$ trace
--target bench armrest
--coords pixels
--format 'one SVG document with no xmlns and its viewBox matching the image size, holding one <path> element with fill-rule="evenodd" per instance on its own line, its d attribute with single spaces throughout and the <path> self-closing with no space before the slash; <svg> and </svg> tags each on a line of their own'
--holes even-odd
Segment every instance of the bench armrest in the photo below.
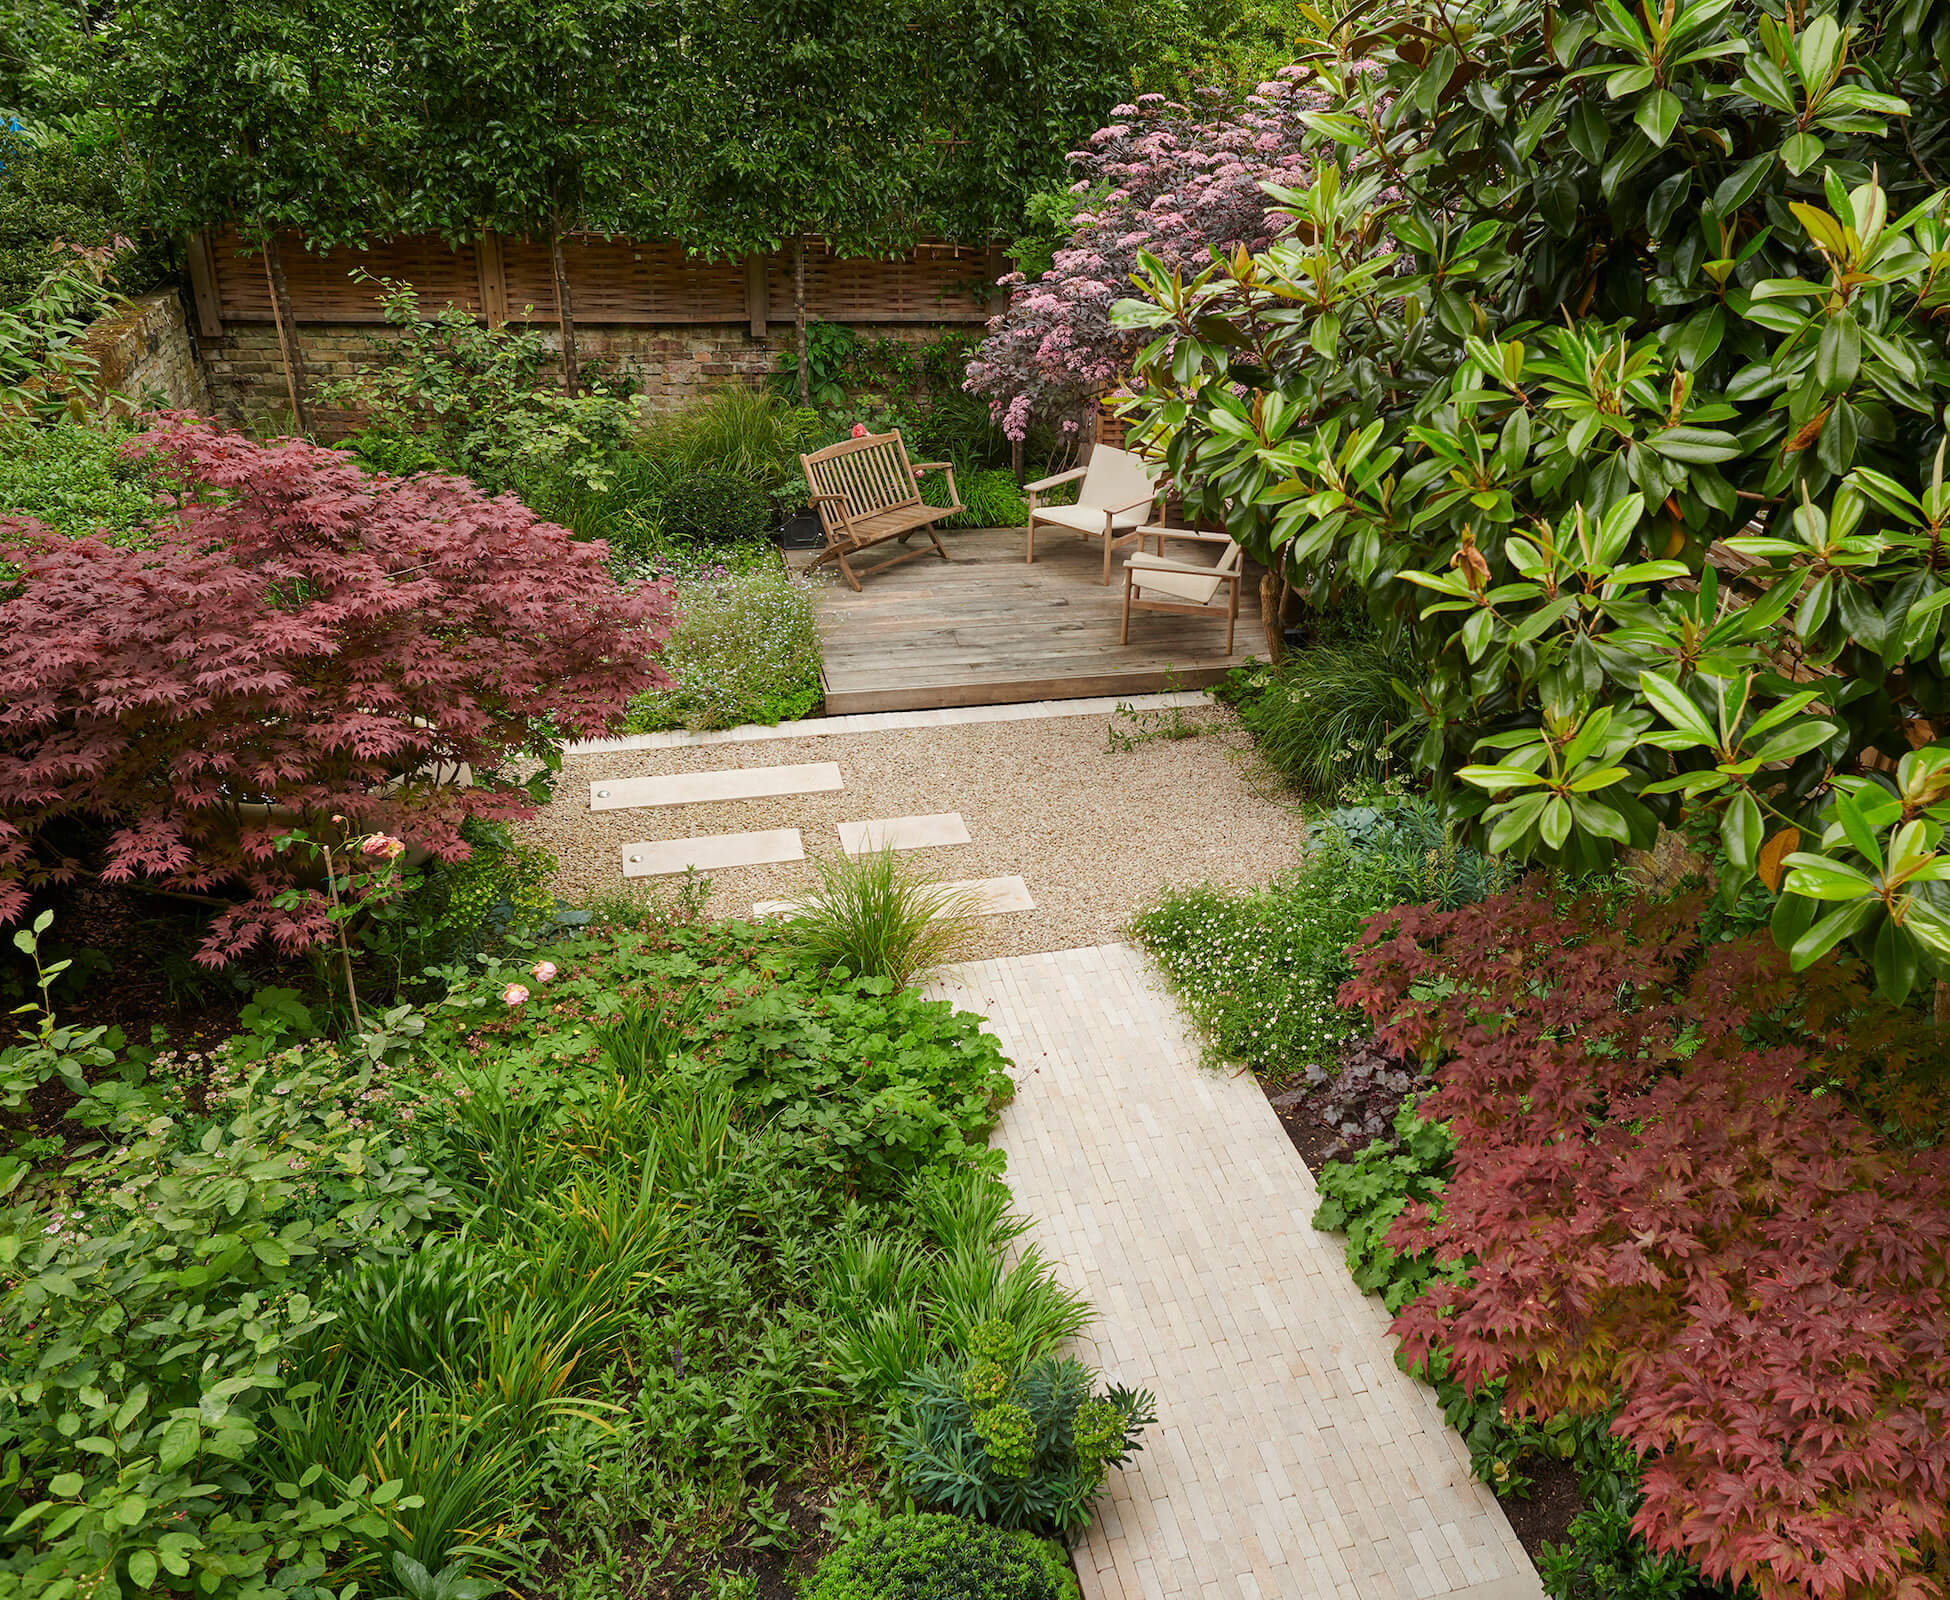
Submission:
<svg viewBox="0 0 1950 1600">
<path fill-rule="evenodd" d="M 1087 471 L 1087 467 L 1078 467 L 1068 471 L 1050 476 L 1024 485 L 1025 490 L 1032 493 L 1046 490 L 1062 484 L 1082 478 Z"/>
<path fill-rule="evenodd" d="M 843 493 L 835 492 L 813 492 L 808 494 L 808 500 L 812 502 L 833 501 L 844 503 L 846 497 Z"/>
<path fill-rule="evenodd" d="M 926 461 L 928 462 L 910 463 L 912 469 L 916 472 L 931 470 L 950 470 L 953 463 L 946 461 Z"/>
</svg>

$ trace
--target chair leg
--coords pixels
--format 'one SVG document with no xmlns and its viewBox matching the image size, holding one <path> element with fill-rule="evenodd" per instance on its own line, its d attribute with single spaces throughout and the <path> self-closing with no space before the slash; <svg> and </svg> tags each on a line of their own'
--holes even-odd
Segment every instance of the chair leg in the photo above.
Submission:
<svg viewBox="0 0 1950 1600">
<path fill-rule="evenodd" d="M 1035 543 L 1036 521 L 1033 511 L 1029 514 L 1026 542 L 1026 553 L 1025 558 L 1026 564 L 1033 564 L 1035 559 Z"/>
<path fill-rule="evenodd" d="M 1115 539 L 1113 534 L 1107 530 L 1104 539 L 1104 552 L 1102 582 L 1105 587 L 1110 586 L 1112 558 L 1115 548 Z"/>
<path fill-rule="evenodd" d="M 1131 614 L 1133 584 L 1131 578 L 1131 571 L 1127 566 L 1122 607 L 1122 624 L 1119 644 L 1128 646 L 1129 641 L 1129 630 Z"/>
<path fill-rule="evenodd" d="M 936 551 L 944 561 L 953 561 L 952 557 L 942 544 L 938 536 L 937 531 L 933 524 L 928 524 L 925 530 Z"/>
</svg>

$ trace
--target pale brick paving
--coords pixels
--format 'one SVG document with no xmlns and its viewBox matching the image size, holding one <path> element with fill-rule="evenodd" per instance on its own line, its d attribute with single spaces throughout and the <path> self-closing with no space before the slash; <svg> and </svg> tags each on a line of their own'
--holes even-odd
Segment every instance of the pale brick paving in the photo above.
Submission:
<svg viewBox="0 0 1950 1600">
<path fill-rule="evenodd" d="M 985 1016 L 1012 1060 L 1018 1092 L 995 1137 L 1008 1154 L 1008 1179 L 1041 1247 L 1090 1298 L 1099 1317 L 1082 1344 L 1112 1380 L 1155 1391 L 1161 1419 L 1132 1465 L 1114 1475 L 1094 1527 L 1075 1553 L 1086 1600 L 1432 1600 L 1541 1600 L 1542 1586 L 1492 1494 L 1470 1477 L 1466 1453 L 1428 1390 L 1397 1369 L 1382 1307 L 1352 1284 L 1337 1238 L 1311 1228 L 1317 1191 L 1254 1082 L 1203 1070 L 1185 1018 L 1133 947 L 1117 945 L 963 964 L 947 970 L 929 992 Z"/>
</svg>

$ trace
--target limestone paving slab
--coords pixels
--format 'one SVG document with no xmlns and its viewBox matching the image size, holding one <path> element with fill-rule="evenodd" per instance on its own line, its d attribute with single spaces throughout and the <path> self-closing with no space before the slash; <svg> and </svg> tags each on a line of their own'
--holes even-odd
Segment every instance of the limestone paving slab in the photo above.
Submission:
<svg viewBox="0 0 1950 1600">
<path fill-rule="evenodd" d="M 843 851 L 851 857 L 892 847 L 896 851 L 970 844 L 973 840 L 959 811 L 848 822 L 840 822 L 837 826 Z"/>
<path fill-rule="evenodd" d="M 1112 1381 L 1153 1390 L 1160 1417 L 1131 1466 L 1113 1473 L 1093 1527 L 1074 1552 L 1086 1600 L 1544 1600 L 1541 1582 L 1490 1490 L 1470 1477 L 1467 1453 L 1428 1389 L 1397 1368 L 1385 1310 L 1351 1281 L 1339 1238 L 1311 1227 L 1318 1192 L 1255 1082 L 1205 1069 L 1187 1019 L 1134 947 L 1108 945 L 960 964 L 944 970 L 928 993 L 984 1016 L 1012 1061 L 1017 1093 L 994 1135 L 1032 1239 L 1098 1313 L 1078 1346 Z"/>
<path fill-rule="evenodd" d="M 971 898 L 962 915 L 985 916 L 1035 910 L 1035 902 L 1024 878 L 1020 874 L 986 879 L 949 881 L 940 886 L 967 892 Z M 752 915 L 756 918 L 778 915 L 792 916 L 808 906 L 811 900 L 764 900 L 754 903 Z"/>
<path fill-rule="evenodd" d="M 625 843 L 621 848 L 623 876 L 629 878 L 676 874 L 692 870 L 705 871 L 742 866 L 804 860 L 802 833 L 796 827 L 749 832 L 699 836 L 672 840 Z"/>
<path fill-rule="evenodd" d="M 840 767 L 832 761 L 600 780 L 591 784 L 590 810 L 597 811 L 690 804 L 837 791 L 844 787 Z"/>
</svg>

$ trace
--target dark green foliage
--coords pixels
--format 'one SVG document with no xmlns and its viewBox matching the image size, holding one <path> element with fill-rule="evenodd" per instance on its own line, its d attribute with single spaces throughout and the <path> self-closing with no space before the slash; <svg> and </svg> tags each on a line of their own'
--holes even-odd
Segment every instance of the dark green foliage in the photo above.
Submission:
<svg viewBox="0 0 1950 1600">
<path fill-rule="evenodd" d="M 139 294 L 161 282 L 169 270 L 168 249 L 146 234 L 126 193 L 128 171 L 109 146 L 87 150 L 63 139 L 34 145 L 18 134 L 0 131 L 0 309 L 20 304 L 63 255 L 58 245 L 100 247 L 120 238 L 130 242 L 114 263 L 113 286 L 123 294 Z"/>
<path fill-rule="evenodd" d="M 683 544 L 726 543 L 768 535 L 776 524 L 771 500 L 763 487 L 729 471 L 704 470 L 678 478 L 664 490 L 658 502 L 658 516 L 664 535 Z"/>
<path fill-rule="evenodd" d="M 1587 1504 L 1573 1519 L 1564 1544 L 1546 1544 L 1537 1557 L 1538 1573 L 1551 1600 L 1707 1600 L 1714 1596 L 1752 1595 L 1749 1589 L 1707 1582 L 1697 1568 L 1677 1555 L 1650 1553 L 1632 1529 L 1632 1519 L 1641 1502 L 1638 1463 L 1625 1443 L 1612 1437 L 1601 1418 L 1578 1429 L 1575 1441 L 1578 1484 Z"/>
<path fill-rule="evenodd" d="M 1340 643 L 1324 643 L 1291 653 L 1279 668 L 1248 668 L 1251 689 L 1240 703 L 1241 722 L 1253 733 L 1258 750 L 1299 793 L 1330 798 L 1349 786 L 1377 785 L 1407 765 L 1401 743 L 1410 726 L 1408 704 L 1397 684 L 1413 674 L 1412 655 L 1399 645 L 1391 647 L 1371 638 Z"/>
<path fill-rule="evenodd" d="M 1066 1600 L 1075 1593 L 1075 1582 L 1053 1548 L 1039 1540 L 953 1516 L 918 1514 L 889 1519 L 870 1528 L 823 1561 L 807 1594 L 807 1600 Z"/>
<path fill-rule="evenodd" d="M 1346 805 L 1325 813 L 1313 821 L 1313 830 L 1320 838 L 1339 838 L 1351 857 L 1350 869 L 1365 896 L 1378 906 L 1431 902 L 1447 909 L 1481 900 L 1510 886 L 1515 874 L 1511 863 L 1459 843 L 1457 825 L 1444 820 L 1440 807 L 1424 797 L 1409 796 L 1374 804 Z"/>
<path fill-rule="evenodd" d="M 959 498 L 966 509 L 941 525 L 947 528 L 1021 527 L 1027 523 L 1026 501 L 1012 471 L 1005 468 L 987 468 L 958 476 Z M 932 497 L 946 488 L 930 476 L 929 493 L 930 503 L 941 503 Z"/>
<path fill-rule="evenodd" d="M 1075 1359 L 1044 1356 L 1016 1365 L 1009 1347 L 1000 1356 L 982 1356 L 929 1365 L 911 1377 L 891 1435 L 903 1484 L 920 1502 L 1010 1528 L 1074 1536 L 1088 1526 L 1093 1501 L 1110 1466 L 1120 1465 L 1139 1449 L 1141 1429 L 1157 1419 L 1151 1395 L 1116 1387 L 1094 1397 L 1091 1372 Z"/>
<path fill-rule="evenodd" d="M 1632 9 L 1598 1 L 1474 0 L 1446 13 L 1440 42 L 1411 24 L 1325 31 L 1307 60 L 1328 109 L 1307 118 L 1313 167 L 1278 197 L 1292 225 L 1258 255 L 1216 262 L 1191 283 L 1149 260 L 1142 299 L 1119 303 L 1116 325 L 1159 334 L 1138 358 L 1140 439 L 1158 447 L 1187 502 L 1317 599 L 1353 595 L 1414 646 L 1412 757 L 1449 808 L 1489 850 L 1585 872 L 1693 814 L 1710 819 L 1727 845 L 1726 901 L 1757 876 L 1775 899 L 1774 934 L 1799 971 L 1848 942 L 1897 1001 L 1950 971 L 1950 741 L 1942 547 L 1950 526 L 1942 323 L 1950 297 L 1948 10 L 1940 3 L 1780 8 L 1753 0 Z M 1820 663 L 1826 697 L 1781 663 Z M 1739 557 L 1737 588 L 1715 571 Z"/>
</svg>

